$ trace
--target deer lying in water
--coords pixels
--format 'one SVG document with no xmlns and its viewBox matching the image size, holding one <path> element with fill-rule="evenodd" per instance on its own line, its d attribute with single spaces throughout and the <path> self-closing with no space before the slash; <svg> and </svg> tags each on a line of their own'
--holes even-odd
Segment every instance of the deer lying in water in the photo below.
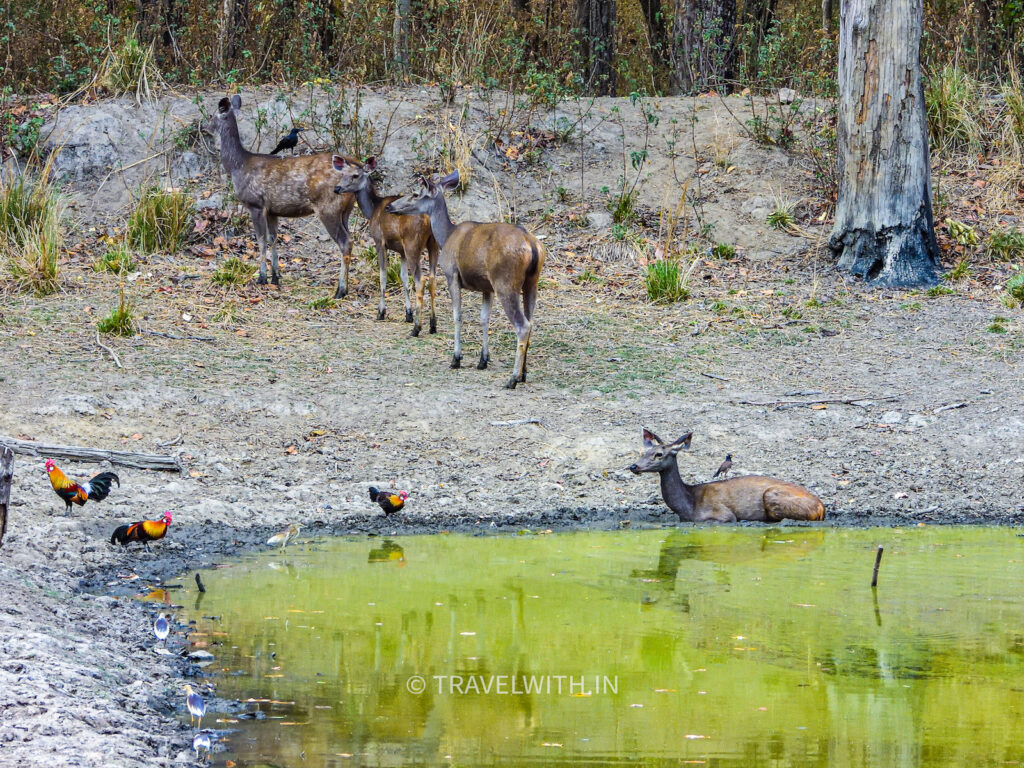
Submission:
<svg viewBox="0 0 1024 768">
<path fill-rule="evenodd" d="M 671 444 L 666 445 L 653 433 L 644 428 L 643 435 L 645 450 L 640 459 L 629 468 L 633 473 L 660 472 L 662 495 L 667 505 L 678 514 L 681 521 L 698 522 L 775 521 L 785 518 L 800 520 L 824 520 L 824 507 L 819 498 L 801 486 L 772 478 L 761 476 L 746 476 L 725 480 L 689 485 L 682 481 L 677 464 L 677 454 L 680 449 L 689 448 L 693 433 L 687 433 Z"/>
<path fill-rule="evenodd" d="M 376 168 L 376 158 L 368 157 L 362 165 L 335 154 L 332 167 L 342 176 L 334 188 L 337 194 L 351 193 L 368 223 L 368 231 L 375 244 L 378 258 L 380 281 L 380 298 L 378 320 L 383 320 L 386 314 L 385 297 L 388 261 L 387 249 L 396 252 L 403 258 L 401 273 L 407 322 L 414 322 L 411 336 L 418 336 L 422 326 L 424 287 L 420 256 L 424 249 L 428 249 L 430 288 L 430 333 L 436 333 L 435 297 L 436 291 L 435 282 L 439 248 L 432 234 L 429 218 L 425 215 L 400 215 L 389 213 L 384 208 L 400 196 L 379 197 L 370 175 Z M 415 283 L 417 309 L 415 319 L 410 305 L 409 282 L 410 272 Z"/>
<path fill-rule="evenodd" d="M 277 246 L 278 218 L 304 217 L 315 213 L 342 252 L 342 264 L 335 299 L 345 296 L 348 289 L 348 270 L 352 251 L 347 223 L 355 201 L 351 194 L 338 195 L 334 193 L 334 176 L 331 153 L 321 153 L 296 157 L 281 157 L 251 153 L 242 146 L 237 125 L 236 113 L 241 104 L 240 96 L 220 99 L 214 122 L 220 135 L 222 164 L 231 177 L 236 196 L 246 207 L 251 215 L 260 253 L 259 284 L 266 284 L 266 252 L 269 243 L 272 262 L 272 283 L 278 286 L 280 279 Z"/>
<path fill-rule="evenodd" d="M 386 211 L 395 214 L 428 214 L 434 238 L 441 247 L 440 264 L 445 275 L 452 303 L 455 329 L 455 342 L 451 368 L 461 367 L 461 291 L 465 289 L 482 293 L 481 318 L 483 342 L 477 369 L 486 369 L 489 360 L 488 338 L 491 303 L 496 293 L 517 335 L 517 351 L 513 373 L 505 387 L 513 390 L 518 383 L 526 381 L 526 358 L 530 342 L 539 275 L 546 256 L 546 250 L 540 241 L 521 227 L 505 223 L 462 222 L 456 226 L 450 219 L 443 192 L 459 185 L 458 170 L 439 180 L 422 179 L 424 189 L 400 198 L 386 205 Z"/>
</svg>

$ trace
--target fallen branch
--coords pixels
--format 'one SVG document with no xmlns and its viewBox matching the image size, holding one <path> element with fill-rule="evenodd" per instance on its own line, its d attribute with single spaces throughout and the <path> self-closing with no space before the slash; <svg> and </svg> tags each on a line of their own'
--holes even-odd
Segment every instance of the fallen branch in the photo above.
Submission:
<svg viewBox="0 0 1024 768">
<path fill-rule="evenodd" d="M 163 442 L 158 442 L 157 445 L 162 448 L 167 448 L 179 444 L 183 439 L 183 431 L 179 431 L 179 433 L 177 437 L 169 441 Z"/>
<path fill-rule="evenodd" d="M 804 407 L 822 404 L 842 404 L 863 407 L 875 402 L 885 402 L 899 399 L 900 395 L 892 395 L 881 397 L 868 396 L 853 398 L 832 398 L 798 401 L 783 400 L 757 401 L 737 400 L 734 404 L 758 406 L 774 406 L 776 411 L 794 407 Z"/>
<path fill-rule="evenodd" d="M 147 330 L 143 329 L 142 333 L 149 335 L 161 337 L 176 340 L 191 340 L 209 342 L 215 341 L 214 337 L 198 336 L 180 336 L 172 334 Z"/>
<path fill-rule="evenodd" d="M 543 426 L 542 420 L 535 418 L 527 418 L 529 419 L 524 419 L 508 421 L 498 421 L 490 422 L 490 426 L 514 426 L 532 424 Z"/>
<path fill-rule="evenodd" d="M 13 466 L 14 452 L 9 448 L 0 445 L 0 547 L 2 545 L 7 523 L 9 499 L 13 476 Z"/>
<path fill-rule="evenodd" d="M 120 361 L 116 353 L 110 348 L 105 345 L 100 341 L 99 333 L 100 332 L 96 331 L 96 340 L 97 344 L 111 356 L 116 365 L 118 369 L 123 369 L 123 366 Z"/>
<path fill-rule="evenodd" d="M 730 382 L 731 380 L 727 378 L 713 374 L 704 372 L 701 372 L 700 375 L 708 378 L 717 380 L 721 381 Z"/>
<path fill-rule="evenodd" d="M 965 401 L 963 402 L 958 402 L 949 404 L 935 408 L 932 412 L 933 414 L 937 414 L 944 411 L 962 408 L 967 406 L 969 403 Z"/>
<path fill-rule="evenodd" d="M 169 471 L 181 471 L 182 467 L 178 458 L 171 456 L 73 446 L 52 445 L 21 440 L 0 436 L 0 445 L 10 448 L 14 453 L 31 456 L 97 462 L 108 461 L 112 464 L 140 469 L 147 469 Z"/>
</svg>

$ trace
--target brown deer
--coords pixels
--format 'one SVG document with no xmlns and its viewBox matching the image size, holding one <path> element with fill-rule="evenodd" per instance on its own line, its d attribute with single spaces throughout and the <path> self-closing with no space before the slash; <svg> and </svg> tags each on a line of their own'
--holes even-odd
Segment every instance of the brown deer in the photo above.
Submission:
<svg viewBox="0 0 1024 768">
<path fill-rule="evenodd" d="M 463 289 L 482 293 L 481 318 L 483 342 L 477 369 L 486 369 L 489 360 L 488 337 L 492 298 L 496 294 L 517 335 L 517 351 L 513 372 L 505 388 L 514 389 L 518 382 L 526 382 L 526 360 L 532 332 L 532 320 L 536 304 L 538 280 L 546 255 L 544 245 L 522 227 L 505 223 L 451 222 L 443 192 L 459 185 L 458 170 L 440 179 L 422 179 L 424 189 L 399 198 L 386 206 L 387 212 L 395 214 L 425 214 L 429 216 L 433 236 L 441 248 L 440 265 L 446 279 L 452 303 L 455 329 L 454 351 L 451 368 L 461 367 L 461 293 Z"/>
<path fill-rule="evenodd" d="M 397 253 L 403 258 L 401 273 L 405 305 L 406 321 L 414 323 L 411 336 L 418 336 L 422 326 L 424 295 L 424 283 L 420 256 L 424 249 L 428 250 L 430 293 L 430 333 L 436 333 L 435 297 L 436 291 L 435 282 L 439 248 L 431 232 L 429 217 L 425 215 L 398 215 L 386 212 L 385 207 L 400 196 L 380 197 L 370 176 L 376 167 L 376 158 L 368 157 L 362 165 L 335 154 L 332 167 L 342 176 L 334 188 L 334 193 L 354 195 L 357 204 L 368 223 L 368 230 L 377 250 L 380 281 L 380 297 L 378 321 L 386 317 L 385 294 L 387 279 L 388 249 Z M 410 305 L 409 277 L 411 272 L 415 284 L 417 309 L 415 319 Z"/>
<path fill-rule="evenodd" d="M 339 195 L 334 193 L 334 176 L 331 152 L 294 157 L 281 157 L 252 153 L 243 148 L 239 135 L 236 114 L 241 105 L 240 95 L 220 99 L 214 123 L 219 131 L 222 164 L 231 177 L 236 196 L 246 207 L 251 215 L 260 251 L 259 284 L 266 284 L 266 252 L 269 243 L 272 262 L 271 282 L 277 286 L 280 281 L 277 247 L 278 222 L 280 218 L 304 217 L 315 213 L 342 252 L 342 265 L 335 298 L 345 297 L 348 290 L 348 271 L 351 258 L 351 242 L 348 229 L 348 221 L 355 200 L 351 194 Z"/>
<path fill-rule="evenodd" d="M 818 521 L 824 519 L 824 506 L 818 497 L 799 485 L 763 476 L 744 476 L 731 479 L 688 485 L 682 481 L 677 464 L 677 454 L 680 449 L 689 448 L 693 433 L 687 433 L 671 444 L 665 445 L 653 432 L 643 429 L 645 451 L 637 462 L 628 468 L 634 473 L 660 472 L 662 496 L 667 505 L 678 514 L 681 521 L 698 522 L 777 521 L 783 518 Z"/>
</svg>

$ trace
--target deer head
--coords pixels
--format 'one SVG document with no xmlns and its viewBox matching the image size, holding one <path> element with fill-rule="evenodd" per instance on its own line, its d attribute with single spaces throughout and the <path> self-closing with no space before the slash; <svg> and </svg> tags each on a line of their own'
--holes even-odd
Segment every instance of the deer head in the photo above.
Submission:
<svg viewBox="0 0 1024 768">
<path fill-rule="evenodd" d="M 659 472 L 671 468 L 676 462 L 676 454 L 683 448 L 689 449 L 692 437 L 692 432 L 688 432 L 672 443 L 667 445 L 652 432 L 643 428 L 643 440 L 645 449 L 638 461 L 628 468 L 635 474 L 647 472 Z"/>
<path fill-rule="evenodd" d="M 435 202 L 442 198 L 445 191 L 449 191 L 456 188 L 459 184 L 459 174 L 457 170 L 439 179 L 421 177 L 423 189 L 406 195 L 389 203 L 385 210 L 389 213 L 402 215 L 409 214 L 425 214 L 429 215 L 435 206 Z"/>
<path fill-rule="evenodd" d="M 334 188 L 335 194 L 350 193 L 357 193 L 367 185 L 370 175 L 376 168 L 376 157 L 368 157 L 362 165 L 346 160 L 343 156 L 333 155 L 332 162 L 334 169 L 341 175 L 341 179 Z"/>
</svg>

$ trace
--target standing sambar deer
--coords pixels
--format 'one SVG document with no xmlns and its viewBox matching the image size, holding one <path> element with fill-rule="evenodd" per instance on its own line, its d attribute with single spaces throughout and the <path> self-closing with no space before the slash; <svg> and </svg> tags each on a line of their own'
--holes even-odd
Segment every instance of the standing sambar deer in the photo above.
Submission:
<svg viewBox="0 0 1024 768">
<path fill-rule="evenodd" d="M 824 506 L 818 497 L 799 485 L 764 476 L 744 476 L 731 479 L 688 485 L 682 481 L 677 464 L 677 452 L 690 446 L 693 433 L 687 433 L 667 446 L 653 433 L 644 428 L 643 435 L 645 451 L 637 462 L 628 467 L 634 474 L 657 471 L 660 475 L 662 496 L 667 505 L 678 514 L 681 521 L 729 523 L 739 521 L 754 521 L 771 522 L 786 518 L 790 519 L 819 521 L 824 519 Z"/>
<path fill-rule="evenodd" d="M 348 228 L 348 222 L 355 198 L 350 194 L 334 194 L 335 177 L 331 152 L 293 157 L 280 157 L 249 152 L 241 145 L 236 114 L 241 105 L 240 95 L 220 99 L 214 122 L 219 131 L 222 163 L 231 178 L 236 197 L 245 205 L 251 216 L 260 252 L 259 284 L 266 284 L 266 253 L 269 242 L 272 262 L 272 283 L 278 285 L 280 281 L 277 247 L 278 218 L 296 218 L 317 214 L 331 238 L 336 242 L 342 253 L 342 264 L 335 298 L 344 297 L 348 290 L 348 272 L 352 248 Z"/>
<path fill-rule="evenodd" d="M 547 253 L 542 243 L 522 227 L 501 222 L 489 223 L 465 222 L 455 225 L 448 214 L 444 191 L 456 188 L 460 182 L 457 170 L 438 180 L 422 178 L 423 190 L 406 195 L 388 204 L 385 211 L 395 214 L 425 214 L 429 216 L 433 236 L 441 248 L 440 264 L 445 276 L 452 302 L 455 331 L 454 351 L 451 368 L 461 367 L 461 291 L 465 289 L 482 293 L 481 318 L 483 342 L 477 369 L 485 369 L 489 361 L 488 335 L 492 298 L 496 294 L 515 331 L 518 341 L 514 370 L 505 388 L 515 389 L 517 383 L 526 381 L 526 360 L 532 332 L 532 320 L 536 303 L 539 275 Z"/>
<path fill-rule="evenodd" d="M 370 175 L 376 168 L 376 158 L 370 157 L 361 164 L 335 154 L 332 167 L 341 175 L 333 191 L 338 194 L 351 193 L 368 223 L 368 229 L 377 251 L 380 280 L 380 296 L 378 321 L 386 317 L 385 295 L 387 282 L 388 250 L 398 253 L 403 259 L 401 273 L 405 305 L 406 321 L 414 323 L 411 336 L 418 336 L 422 327 L 424 295 L 424 281 L 421 265 L 421 254 L 425 248 L 428 252 L 428 273 L 430 280 L 430 333 L 436 333 L 435 297 L 436 291 L 435 282 L 439 248 L 432 234 L 429 219 L 426 215 L 401 215 L 389 213 L 385 209 L 390 202 L 397 200 L 399 196 L 380 197 Z M 414 279 L 417 305 L 415 319 L 410 305 L 409 274 Z"/>
</svg>

